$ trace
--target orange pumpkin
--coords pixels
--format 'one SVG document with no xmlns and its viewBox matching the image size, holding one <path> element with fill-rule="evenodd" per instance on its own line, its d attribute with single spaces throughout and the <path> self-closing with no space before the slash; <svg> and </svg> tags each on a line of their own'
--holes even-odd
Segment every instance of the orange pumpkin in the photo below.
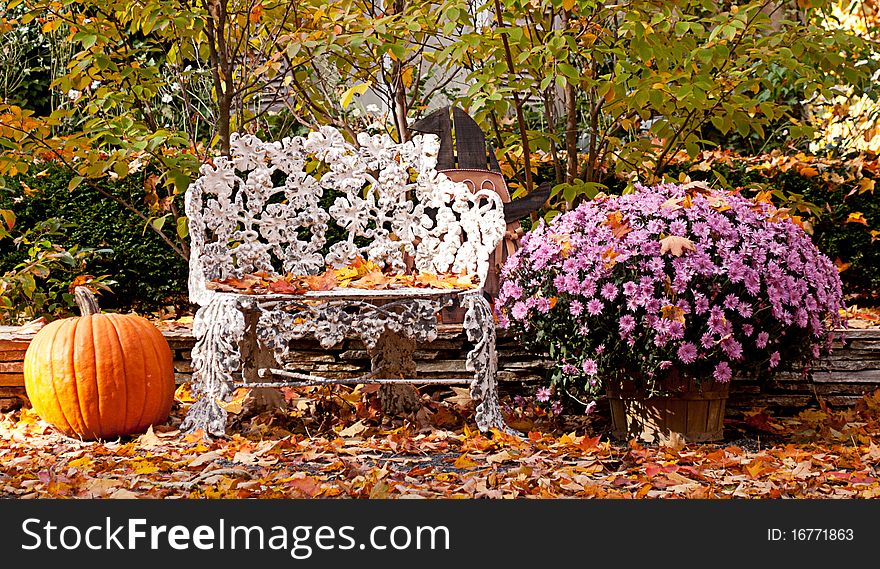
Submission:
<svg viewBox="0 0 880 569">
<path fill-rule="evenodd" d="M 25 354 L 24 375 L 26 390 L 34 409 L 40 417 L 67 435 L 90 439 L 110 439 L 125 435 L 144 432 L 150 425 L 164 422 L 169 416 L 175 389 L 171 350 L 161 333 L 153 324 L 136 315 L 100 314 L 97 302 L 89 290 L 78 286 L 75 294 L 82 316 L 53 321 L 37 333 Z"/>
</svg>

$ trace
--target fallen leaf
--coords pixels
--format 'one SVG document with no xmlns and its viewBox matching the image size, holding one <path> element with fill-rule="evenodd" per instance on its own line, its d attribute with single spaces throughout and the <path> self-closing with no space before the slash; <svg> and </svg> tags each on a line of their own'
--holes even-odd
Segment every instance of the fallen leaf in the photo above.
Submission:
<svg viewBox="0 0 880 569">
<path fill-rule="evenodd" d="M 455 405 L 466 407 L 473 403 L 470 393 L 470 389 L 466 388 L 451 386 L 450 389 L 454 392 L 453 396 L 445 398 L 446 401 Z"/>
<path fill-rule="evenodd" d="M 346 428 L 342 430 L 337 434 L 342 437 L 354 437 L 364 432 L 367 428 L 362 420 L 360 420 Z"/>
<path fill-rule="evenodd" d="M 478 466 L 478 463 L 470 458 L 467 454 L 463 454 L 455 461 L 454 466 L 457 468 L 464 469 L 468 469 L 473 468 Z"/>
<path fill-rule="evenodd" d="M 674 256 L 679 257 L 689 250 L 691 252 L 696 251 L 696 247 L 691 240 L 685 237 L 675 236 L 668 236 L 660 240 L 661 246 L 660 254 L 662 255 L 668 252 Z"/>
<path fill-rule="evenodd" d="M 154 432 L 151 424 L 145 433 L 139 436 L 137 440 L 137 445 L 140 447 L 149 449 L 158 446 L 162 446 L 163 442 Z"/>
<path fill-rule="evenodd" d="M 668 436 L 663 434 L 659 434 L 659 439 L 660 445 L 677 452 L 681 451 L 686 445 L 686 440 L 682 433 L 673 431 L 671 431 Z"/>
<path fill-rule="evenodd" d="M 233 414 L 240 414 L 243 410 L 252 392 L 246 388 L 238 388 L 233 393 L 232 399 L 228 401 L 217 399 L 217 404 L 228 413 Z"/>
<path fill-rule="evenodd" d="M 120 488 L 108 496 L 108 498 L 113 499 L 136 499 L 140 497 L 139 494 L 123 488 Z"/>
<path fill-rule="evenodd" d="M 295 295 L 304 293 L 307 289 L 295 286 L 290 282 L 285 279 L 279 279 L 271 282 L 268 286 L 269 292 L 280 294 L 290 294 Z"/>
</svg>

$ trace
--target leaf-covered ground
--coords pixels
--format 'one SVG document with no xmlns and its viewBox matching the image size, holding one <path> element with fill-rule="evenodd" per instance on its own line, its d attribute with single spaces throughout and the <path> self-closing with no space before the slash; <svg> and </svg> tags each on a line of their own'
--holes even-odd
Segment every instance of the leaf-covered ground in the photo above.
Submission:
<svg viewBox="0 0 880 569">
<path fill-rule="evenodd" d="M 177 429 L 189 401 L 183 389 L 171 420 L 139 437 L 107 442 L 83 442 L 61 436 L 28 409 L 0 414 L 0 497 L 15 498 L 167 498 L 427 497 L 498 498 L 516 497 L 707 498 L 778 498 L 783 497 L 880 498 L 880 390 L 849 410 L 808 409 L 795 416 L 773 415 L 759 408 L 727 420 L 725 441 L 719 444 L 683 444 L 674 438 L 658 444 L 610 441 L 606 435 L 607 421 L 600 410 L 588 418 L 546 415 L 541 409 L 517 407 L 510 422 L 530 432 L 522 439 L 501 435 L 483 436 L 470 424 L 472 408 L 461 392 L 424 395 L 424 408 L 405 420 L 381 416 L 375 392 L 311 389 L 286 392 L 286 408 L 258 411 L 251 398 L 242 397 L 230 404 L 233 418 L 229 438 L 209 440 L 198 435 L 182 436 Z"/>
</svg>

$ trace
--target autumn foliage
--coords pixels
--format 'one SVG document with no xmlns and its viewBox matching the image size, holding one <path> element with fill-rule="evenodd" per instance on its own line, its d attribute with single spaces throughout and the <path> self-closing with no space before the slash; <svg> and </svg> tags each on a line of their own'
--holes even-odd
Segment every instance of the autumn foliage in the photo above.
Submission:
<svg viewBox="0 0 880 569">
<path fill-rule="evenodd" d="M 83 442 L 62 437 L 28 409 L 0 416 L 0 497 L 35 498 L 313 498 L 348 497 L 359 498 L 556 498 L 880 498 L 880 446 L 880 391 L 850 409 L 810 408 L 794 416 L 774 415 L 759 407 L 726 421 L 727 439 L 719 444 L 686 444 L 676 437 L 654 444 L 615 442 L 595 433 L 602 428 L 600 412 L 587 422 L 555 423 L 519 421 L 518 426 L 528 432 L 520 439 L 501 434 L 483 435 L 465 421 L 471 415 L 466 399 L 425 395 L 423 409 L 402 423 L 379 416 L 375 395 L 362 390 L 312 388 L 288 392 L 287 407 L 250 416 L 236 415 L 236 431 L 227 439 L 206 440 L 200 434 L 183 435 L 176 429 L 185 412 L 187 397 L 181 392 L 170 422 L 139 437 L 102 442 Z"/>
<path fill-rule="evenodd" d="M 359 258 L 352 263 L 339 269 L 330 267 L 318 275 L 295 275 L 277 276 L 261 272 L 209 282 L 207 286 L 212 290 L 245 294 L 278 294 L 299 295 L 312 291 L 328 291 L 338 288 L 380 290 L 408 288 L 459 289 L 471 288 L 476 285 L 474 275 L 447 273 L 438 275 L 424 272 L 406 273 L 386 272 L 376 263 Z"/>
</svg>

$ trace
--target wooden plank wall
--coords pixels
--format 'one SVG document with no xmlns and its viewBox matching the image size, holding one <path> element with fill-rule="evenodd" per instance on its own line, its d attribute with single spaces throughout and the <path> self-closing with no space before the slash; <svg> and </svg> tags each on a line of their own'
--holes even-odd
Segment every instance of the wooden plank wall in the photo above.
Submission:
<svg viewBox="0 0 880 569">
<path fill-rule="evenodd" d="M 819 362 L 811 375 L 804 376 L 799 373 L 779 373 L 773 380 L 760 382 L 750 378 L 738 377 L 733 381 L 728 407 L 745 408 L 760 406 L 802 407 L 822 400 L 833 406 L 852 405 L 865 394 L 880 388 L 880 328 L 848 331 L 846 345 L 837 344 L 830 359 Z M 331 350 L 323 350 L 315 340 L 303 339 L 291 351 L 289 366 L 294 371 L 317 374 L 328 377 L 345 377 L 362 374 L 369 370 L 370 363 L 364 347 L 359 341 L 347 340 Z M 437 340 L 420 347 L 415 354 L 419 375 L 437 378 L 467 376 L 465 357 L 469 346 L 458 324 L 441 326 Z M 26 402 L 23 384 L 22 360 L 33 334 L 22 334 L 17 328 L 0 327 L 0 411 Z M 501 391 L 521 391 L 518 385 L 539 382 L 549 365 L 547 361 L 526 351 L 511 337 L 501 332 L 498 339 L 499 357 L 499 381 L 507 384 Z M 174 364 L 177 383 L 191 380 L 192 369 L 190 359 L 193 342 L 190 328 L 181 326 L 162 331 L 174 353 Z"/>
</svg>

